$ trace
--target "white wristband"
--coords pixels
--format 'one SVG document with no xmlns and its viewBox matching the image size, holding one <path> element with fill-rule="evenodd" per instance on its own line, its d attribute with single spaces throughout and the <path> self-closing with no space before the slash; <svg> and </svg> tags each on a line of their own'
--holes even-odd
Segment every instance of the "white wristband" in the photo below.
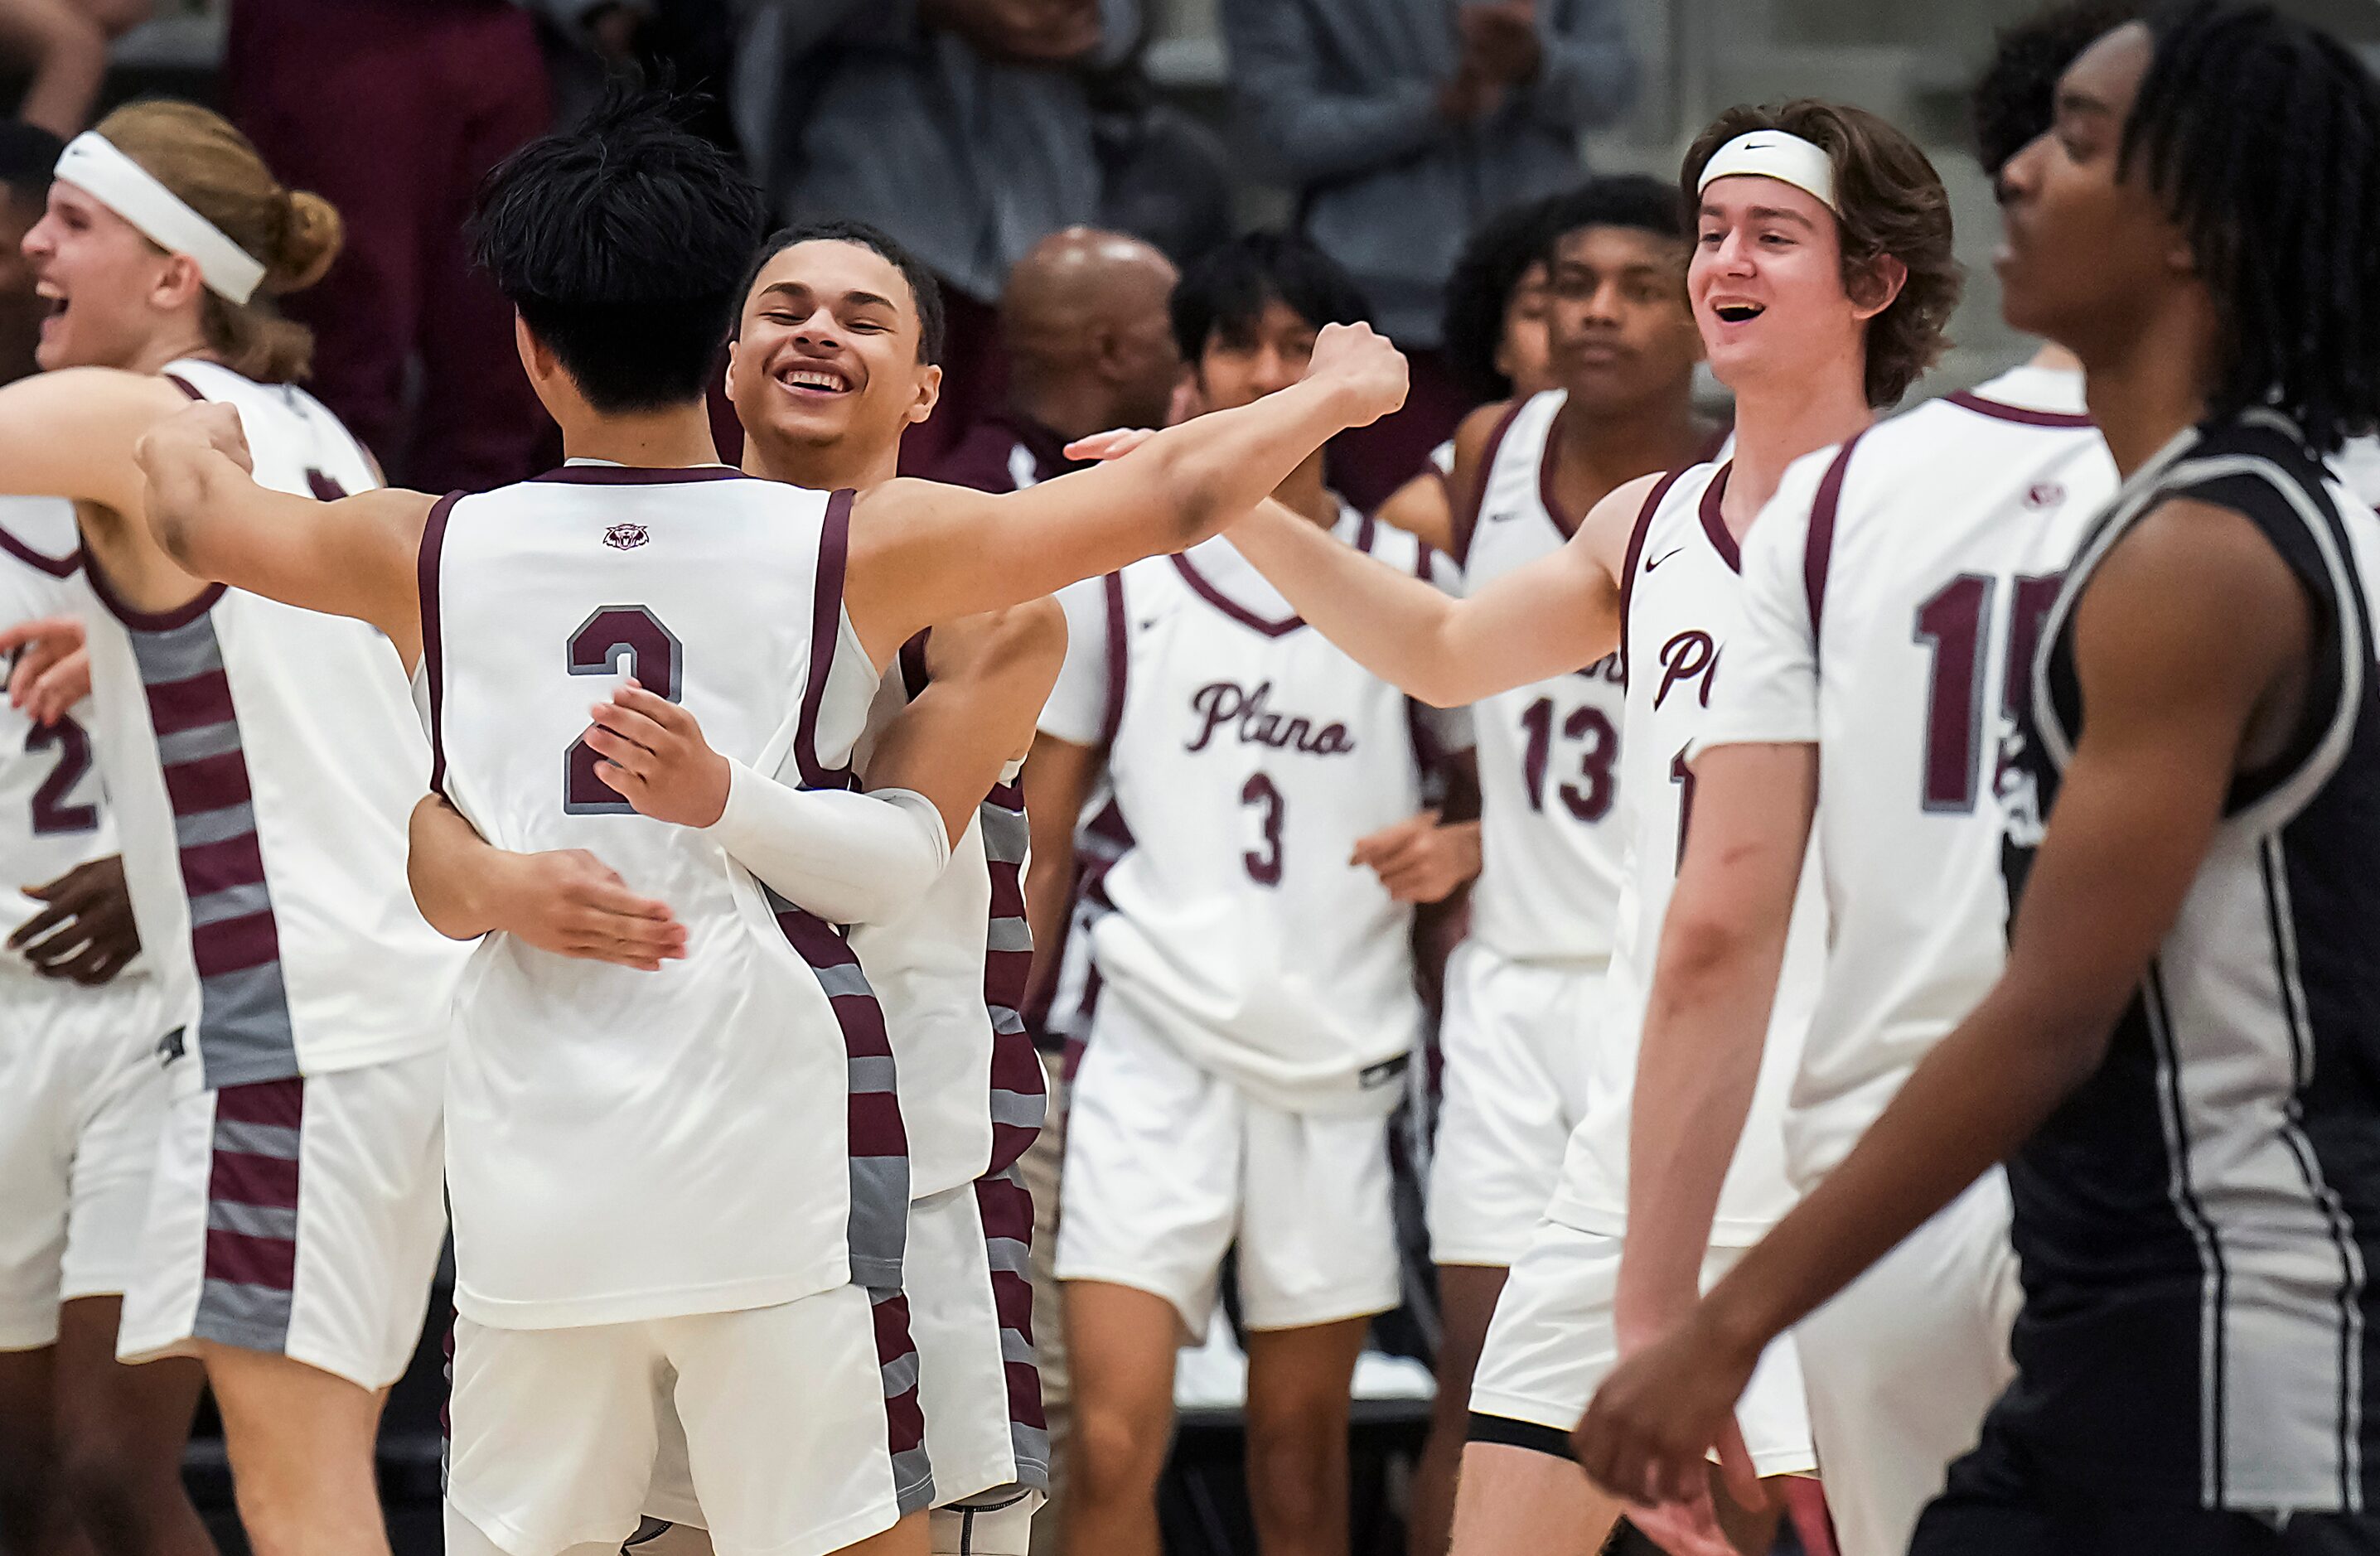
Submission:
<svg viewBox="0 0 2380 1556">
<path fill-rule="evenodd" d="M 722 814 L 707 831 L 733 858 L 781 895 L 832 924 L 881 923 L 898 918 L 923 898 L 948 862 L 952 845 L 940 812 L 922 794 L 902 788 L 865 793 L 799 789 L 766 777 L 730 758 L 731 785 Z"/>
</svg>

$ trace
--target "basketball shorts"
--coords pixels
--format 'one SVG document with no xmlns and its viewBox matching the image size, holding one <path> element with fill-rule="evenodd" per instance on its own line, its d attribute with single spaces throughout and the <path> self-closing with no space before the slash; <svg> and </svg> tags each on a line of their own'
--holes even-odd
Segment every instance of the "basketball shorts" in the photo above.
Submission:
<svg viewBox="0 0 2380 1556">
<path fill-rule="evenodd" d="M 510 1556 L 554 1556 L 577 1545 L 616 1547 L 638 1530 L 669 1422 L 683 1429 L 687 1474 L 719 1556 L 822 1556 L 881 1532 L 932 1501 L 905 1297 L 847 1285 L 783 1304 L 733 1312 L 555 1329 L 500 1330 L 456 1319 L 447 1508 Z"/>
<path fill-rule="evenodd" d="M 1620 1240 L 1545 1220 L 1512 1269 L 1497 1306 L 1475 1371 L 1470 1407 L 1474 1415 L 1540 1429 L 1525 1437 L 1567 1451 L 1566 1438 L 1619 1358 L 1613 1310 L 1621 1250 Z M 1736 1412 L 1755 1467 L 1762 1477 L 1809 1473 L 1815 1467 L 1799 1366 L 1790 1334 L 1770 1344 L 1757 1364 Z M 1706 1257 L 1702 1279 L 1706 1289 L 1730 1269 L 1744 1250 L 1714 1246 Z M 1488 1435 L 1475 1422 L 1474 1436 L 1490 1441 L 1517 1441 Z"/>
<path fill-rule="evenodd" d="M 55 1342 L 62 1301 L 124 1293 L 137 1268 L 168 1088 L 153 1050 L 163 1023 L 157 991 L 148 977 L 122 978 L 95 989 L 40 977 L 16 967 L 0 967 L 0 1351 L 42 1348 Z"/>
<path fill-rule="evenodd" d="M 1813 1434 L 1843 1556 L 1904 1556 L 1922 1510 L 1943 1488 L 1949 1464 L 1973 1448 L 1989 1408 L 2014 1377 L 2009 1335 L 2022 1297 L 2010 1236 L 2010 1207 L 2004 1177 L 1995 1168 L 1850 1286 L 1796 1327 L 1795 1339 L 1805 1377 Z"/>
<path fill-rule="evenodd" d="M 2070 1481 L 2036 1455 L 2020 1437 L 1997 1419 L 1985 1423 L 1978 1447 L 1950 1467 L 1946 1489 L 1924 1510 L 1907 1556 L 2380 1556 L 2380 1513 L 2256 1513 L 2203 1508 L 2192 1500 L 2152 1501 L 2120 1488 Z"/>
<path fill-rule="evenodd" d="M 1271 1107 L 1195 1064 L 1110 1000 L 1102 1003 L 1070 1095 L 1056 1270 L 1060 1280 L 1108 1282 L 1152 1293 L 1173 1304 L 1187 1344 L 1205 1334 L 1217 1300 L 1223 1257 L 1236 1246 L 1242 1318 L 1250 1330 L 1268 1331 L 1314 1326 L 1392 1310 L 1402 1298 L 1387 1128 L 1380 1117 L 1302 1114 Z"/>
<path fill-rule="evenodd" d="M 192 1352 L 200 1341 L 289 1356 L 373 1391 L 400 1378 L 417 1348 L 445 1228 L 442 1113 L 445 1056 L 443 1051 L 323 1075 L 200 1090 L 170 1102 L 158 1145 L 140 1269 L 126 1295 L 117 1355 L 131 1363 Z"/>
<path fill-rule="evenodd" d="M 1444 1058 L 1443 1098 L 1431 1160 L 1427 1217 L 1432 1259 L 1438 1264 L 1508 1267 L 1518 1258 L 1540 1222 L 1560 1175 L 1570 1134 L 1581 1115 L 1606 977 L 1602 967 L 1520 963 L 1472 940 L 1460 946 L 1449 963 L 1440 1040 Z"/>
<path fill-rule="evenodd" d="M 903 1268 L 927 1461 L 931 1465 L 937 1508 L 977 1501 L 1009 1502 L 1021 1490 L 1037 1505 L 1049 1485 L 1049 1448 L 1034 1359 L 1029 1270 L 1032 1205 L 1014 1167 L 1004 1173 L 912 1203 Z M 685 1432 L 674 1411 L 664 1411 L 661 1450 L 644 1512 L 670 1523 L 708 1526 L 689 1475 Z"/>
</svg>

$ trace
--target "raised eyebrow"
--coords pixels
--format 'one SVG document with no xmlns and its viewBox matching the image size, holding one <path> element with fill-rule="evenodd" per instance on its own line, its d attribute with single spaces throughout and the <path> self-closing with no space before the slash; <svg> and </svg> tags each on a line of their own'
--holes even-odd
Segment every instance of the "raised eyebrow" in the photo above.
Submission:
<svg viewBox="0 0 2380 1556">
<path fill-rule="evenodd" d="M 843 300 L 847 306 L 876 306 L 898 311 L 896 306 L 892 299 L 870 292 L 855 290 L 844 293 Z"/>
</svg>

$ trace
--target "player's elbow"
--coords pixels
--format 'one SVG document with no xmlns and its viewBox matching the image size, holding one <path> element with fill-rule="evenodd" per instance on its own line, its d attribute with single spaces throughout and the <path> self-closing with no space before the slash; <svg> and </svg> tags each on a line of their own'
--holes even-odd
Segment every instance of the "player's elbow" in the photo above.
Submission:
<svg viewBox="0 0 2380 1556">
<path fill-rule="evenodd" d="M 1749 917 L 1736 910 L 1732 903 L 1703 904 L 1681 898 L 1675 900 L 1662 926 L 1657 976 L 1663 987 L 1681 992 L 1703 989 L 1747 968 L 1757 953 L 1763 937 Z"/>
</svg>

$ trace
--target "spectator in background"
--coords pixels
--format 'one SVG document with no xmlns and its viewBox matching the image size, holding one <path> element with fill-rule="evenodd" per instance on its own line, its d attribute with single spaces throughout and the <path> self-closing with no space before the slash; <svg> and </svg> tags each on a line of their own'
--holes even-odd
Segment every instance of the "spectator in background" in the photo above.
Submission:
<svg viewBox="0 0 2380 1556">
<path fill-rule="evenodd" d="M 1337 441 L 1333 480 L 1354 503 L 1370 509 L 1415 472 L 1471 405 L 1440 355 L 1439 297 L 1464 237 L 1486 213 L 1573 186 L 1583 173 L 1579 137 L 1584 129 L 1613 120 L 1633 102 L 1638 67 L 1622 29 L 1618 0 L 1220 0 L 1220 17 L 1251 148 L 1271 157 L 1298 195 L 1303 230 L 1354 274 L 1377 305 L 1380 323 L 1413 359 L 1414 389 L 1403 412 Z"/>
<path fill-rule="evenodd" d="M 904 470 L 929 469 L 980 413 L 1003 404 L 1006 383 L 994 307 L 1012 264 L 1050 232 L 1099 220 L 1103 192 L 1087 75 L 1126 57 L 1141 31 L 1137 0 L 759 0 L 738 65 L 737 119 L 742 140 L 781 214 L 792 221 L 839 215 L 880 225 L 925 259 L 943 282 L 951 311 L 944 396 L 936 415 L 905 440 Z"/>
<path fill-rule="evenodd" d="M 1554 385 L 1548 325 L 1550 291 L 1544 254 L 1553 236 L 1551 214 L 1560 196 L 1515 206 L 1490 219 L 1467 240 L 1445 289 L 1442 336 L 1445 363 L 1466 401 L 1482 404 L 1511 399 L 1524 400 Z M 1451 554 L 1455 549 L 1451 477 L 1456 447 L 1451 436 L 1432 449 L 1425 468 L 1380 504 L 1377 516 Z"/>
<path fill-rule="evenodd" d="M 395 482 L 430 491 L 480 490 L 525 478 L 540 465 L 551 429 L 515 359 L 512 311 L 469 261 L 465 228 L 471 195 L 482 176 L 511 151 L 549 128 L 552 115 L 546 72 L 530 16 L 506 0 L 232 0 L 222 79 L 229 112 L 269 164 L 293 185 L 320 191 L 346 217 L 346 248 L 321 286 L 287 299 L 287 313 L 314 329 L 318 346 L 312 390 L 371 450 Z M 598 8 L 583 0 L 540 0 L 540 10 L 565 19 Z"/>
<path fill-rule="evenodd" d="M 108 49 L 113 40 L 151 17 L 153 0 L 0 0 L 0 51 L 10 64 L 30 71 L 17 116 L 64 139 L 87 128 L 108 67 Z"/>
<path fill-rule="evenodd" d="M 54 169 L 65 144 L 49 131 L 24 121 L 0 121 L 0 384 L 12 382 L 36 371 L 34 354 L 48 304 L 36 296 L 30 267 L 20 249 L 23 237 L 43 214 Z"/>
</svg>

